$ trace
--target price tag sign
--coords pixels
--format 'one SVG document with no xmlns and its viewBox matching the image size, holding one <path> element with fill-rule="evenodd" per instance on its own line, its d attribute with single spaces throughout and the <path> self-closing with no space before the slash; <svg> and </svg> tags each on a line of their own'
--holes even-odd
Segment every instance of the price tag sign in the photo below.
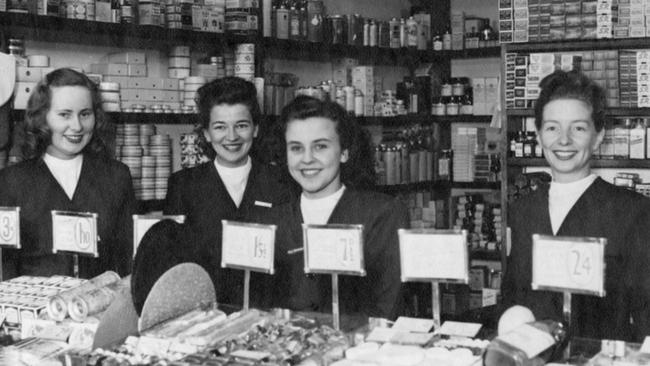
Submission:
<svg viewBox="0 0 650 366">
<path fill-rule="evenodd" d="M 605 296 L 604 281 L 605 272 L 604 251 L 607 240 L 605 238 L 559 237 L 534 234 L 533 238 L 532 259 L 532 290 L 548 290 L 581 294 L 593 295 L 601 297 Z"/>
<path fill-rule="evenodd" d="M 313 225 L 303 224 L 303 239 L 305 262 L 305 273 L 318 273 L 343 274 L 363 276 L 366 274 L 364 262 L 363 247 L 363 225 L 345 225 L 341 224 L 323 225 Z"/>
<path fill-rule="evenodd" d="M 184 223 L 186 218 L 185 215 L 133 215 L 133 241 L 134 247 L 133 254 L 134 258 L 136 253 L 139 245 L 142 239 L 145 234 L 153 225 L 162 220 L 166 219 L 170 219 L 175 221 L 180 224 Z"/>
<path fill-rule="evenodd" d="M 87 255 L 98 257 L 97 236 L 97 213 L 86 213 L 63 211 L 52 211 L 53 254 L 61 251 Z"/>
<path fill-rule="evenodd" d="M 20 238 L 20 207 L 0 207 L 0 246 L 21 249 Z"/>
<path fill-rule="evenodd" d="M 274 247 L 276 226 L 251 223 L 247 223 L 222 220 L 222 259 L 221 266 L 230 268 L 245 269 L 272 274 L 274 274 Z"/>
<path fill-rule="evenodd" d="M 466 230 L 398 229 L 401 265 L 401 278 L 403 282 L 412 281 L 433 281 L 468 284 L 469 280 L 469 257 L 467 243 L 467 234 Z"/>
</svg>

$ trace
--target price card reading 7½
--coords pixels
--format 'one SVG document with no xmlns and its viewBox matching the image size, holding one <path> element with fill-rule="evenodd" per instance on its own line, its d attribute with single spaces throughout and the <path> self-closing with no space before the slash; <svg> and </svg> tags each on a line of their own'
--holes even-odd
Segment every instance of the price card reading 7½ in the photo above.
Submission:
<svg viewBox="0 0 650 366">
<path fill-rule="evenodd" d="M 20 207 L 0 207 L 0 246 L 17 249 L 21 249 L 20 238 Z"/>
<path fill-rule="evenodd" d="M 363 225 L 345 225 L 341 224 L 319 225 L 311 225 L 303 224 L 303 241 L 305 257 L 305 273 L 332 273 L 365 276 L 366 273 L 364 265 L 363 244 Z"/>
<path fill-rule="evenodd" d="M 61 252 L 67 252 L 98 257 L 97 213 L 86 213 L 66 211 L 52 211 L 53 253 Z"/>
</svg>

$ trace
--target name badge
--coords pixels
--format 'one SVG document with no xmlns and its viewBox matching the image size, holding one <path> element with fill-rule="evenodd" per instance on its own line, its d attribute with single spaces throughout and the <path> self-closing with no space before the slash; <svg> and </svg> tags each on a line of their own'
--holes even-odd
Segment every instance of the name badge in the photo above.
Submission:
<svg viewBox="0 0 650 366">
<path fill-rule="evenodd" d="M 65 211 L 52 211 L 53 254 L 60 251 L 76 253 L 98 257 L 97 240 L 97 219 L 98 215 L 95 213 L 85 213 Z"/>
<path fill-rule="evenodd" d="M 604 251 L 607 242 L 606 238 L 570 237 L 561 237 L 533 234 L 532 261 L 532 290 L 548 290 L 593 295 L 601 297 L 605 296 L 604 281 L 605 272 Z"/>
<path fill-rule="evenodd" d="M 153 225 L 162 220 L 166 219 L 170 219 L 175 221 L 180 224 L 184 223 L 186 218 L 185 215 L 133 215 L 133 242 L 134 246 L 133 255 L 135 257 L 139 245 L 143 237 L 146 233 Z"/>
<path fill-rule="evenodd" d="M 366 274 L 364 262 L 363 245 L 363 225 L 344 225 L 340 224 L 324 225 L 315 225 L 303 224 L 303 236 L 305 273 L 331 273 L 365 276 Z"/>
<path fill-rule="evenodd" d="M 467 234 L 466 230 L 398 229 L 401 265 L 401 278 L 403 282 L 412 281 L 435 281 L 467 284 L 469 280 L 469 258 L 467 243 Z"/>
<path fill-rule="evenodd" d="M 274 273 L 274 248 L 276 225 L 268 225 L 222 220 L 222 259 L 221 266 L 224 267 L 250 270 L 272 274 Z"/>
<path fill-rule="evenodd" d="M 0 246 L 21 249 L 20 238 L 20 207 L 0 207 Z"/>
</svg>

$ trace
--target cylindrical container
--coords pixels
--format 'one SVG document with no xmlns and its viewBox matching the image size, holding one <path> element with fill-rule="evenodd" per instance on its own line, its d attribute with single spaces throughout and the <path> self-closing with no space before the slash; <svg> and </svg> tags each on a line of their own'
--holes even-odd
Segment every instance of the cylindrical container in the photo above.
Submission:
<svg viewBox="0 0 650 366">
<path fill-rule="evenodd" d="M 364 100 L 362 92 L 358 89 L 356 89 L 355 92 L 355 101 L 354 112 L 355 116 L 363 116 L 364 114 Z"/>
<path fill-rule="evenodd" d="M 341 87 L 336 86 L 335 89 L 334 94 L 335 98 L 334 101 L 339 104 L 339 105 L 345 109 L 346 107 L 346 94 L 343 88 Z"/>
<path fill-rule="evenodd" d="M 370 21 L 369 30 L 369 41 L 368 46 L 376 47 L 378 44 L 378 30 L 377 23 L 373 20 Z"/>
<path fill-rule="evenodd" d="M 402 17 L 400 20 L 399 29 L 400 43 L 400 47 L 406 47 L 408 43 L 407 36 L 407 29 L 405 20 Z"/>
<path fill-rule="evenodd" d="M 345 18 L 340 15 L 332 15 L 327 18 L 328 23 L 329 39 L 332 44 L 344 44 L 347 37 L 345 33 Z"/>
<path fill-rule="evenodd" d="M 346 100 L 345 105 L 346 110 L 351 113 L 354 113 L 355 109 L 355 88 L 351 86 L 346 86 L 342 89 L 344 89 L 345 95 Z"/>
<path fill-rule="evenodd" d="M 407 43 L 406 46 L 414 48 L 417 47 L 418 27 L 418 23 L 411 15 L 406 22 Z"/>
<path fill-rule="evenodd" d="M 367 19 L 363 26 L 363 46 L 369 46 L 370 38 L 370 19 Z"/>
<path fill-rule="evenodd" d="M 60 292 L 59 294 L 51 298 L 47 307 L 47 311 L 50 318 L 58 321 L 62 321 L 68 313 L 68 303 L 78 294 L 111 284 L 116 283 L 121 280 L 117 273 L 111 271 L 107 271 L 98 276 L 91 279 L 78 286 L 65 291 Z"/>
<path fill-rule="evenodd" d="M 308 0 L 307 5 L 307 15 L 308 19 L 307 24 L 307 35 L 308 41 L 313 42 L 323 42 L 323 2 L 320 0 Z"/>
<path fill-rule="evenodd" d="M 359 46 L 363 46 L 363 18 L 358 14 L 349 14 L 346 16 L 347 20 L 347 44 L 352 45 Z"/>
<path fill-rule="evenodd" d="M 384 48 L 389 48 L 390 46 L 390 41 L 389 22 L 385 21 L 382 21 L 378 22 L 378 37 L 377 35 L 378 41 L 378 46 Z"/>
<path fill-rule="evenodd" d="M 272 12 L 272 1 L 262 1 L 262 8 L 263 30 L 263 37 L 272 37 L 272 24 L 271 20 Z"/>
<path fill-rule="evenodd" d="M 70 302 L 68 308 L 70 317 L 75 321 L 82 322 L 89 316 L 100 312 L 106 310 L 113 300 L 121 284 L 119 282 L 110 285 L 96 288 L 89 291 L 77 294 Z"/>
<path fill-rule="evenodd" d="M 294 40 L 298 40 L 302 39 L 302 35 L 300 27 L 301 25 L 301 18 L 300 11 L 294 7 L 291 6 L 289 16 L 289 35 L 290 39 Z"/>
<path fill-rule="evenodd" d="M 283 7 L 281 7 L 276 10 L 276 38 L 281 39 L 289 39 L 289 10 Z"/>
<path fill-rule="evenodd" d="M 400 21 L 395 18 L 394 18 L 389 21 L 389 44 L 390 48 L 400 48 Z"/>
</svg>

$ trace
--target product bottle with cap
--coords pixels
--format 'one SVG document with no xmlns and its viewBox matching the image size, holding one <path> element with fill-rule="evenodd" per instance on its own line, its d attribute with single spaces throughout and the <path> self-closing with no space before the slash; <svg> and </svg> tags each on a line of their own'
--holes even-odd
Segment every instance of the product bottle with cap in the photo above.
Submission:
<svg viewBox="0 0 650 366">
<path fill-rule="evenodd" d="M 484 366 L 532 366 L 543 365 L 548 362 L 556 360 L 561 357 L 562 352 L 568 343 L 568 339 L 566 331 L 560 322 L 549 320 L 545 320 L 522 324 L 511 331 L 504 334 L 500 335 L 491 342 L 486 349 L 483 355 Z"/>
</svg>

